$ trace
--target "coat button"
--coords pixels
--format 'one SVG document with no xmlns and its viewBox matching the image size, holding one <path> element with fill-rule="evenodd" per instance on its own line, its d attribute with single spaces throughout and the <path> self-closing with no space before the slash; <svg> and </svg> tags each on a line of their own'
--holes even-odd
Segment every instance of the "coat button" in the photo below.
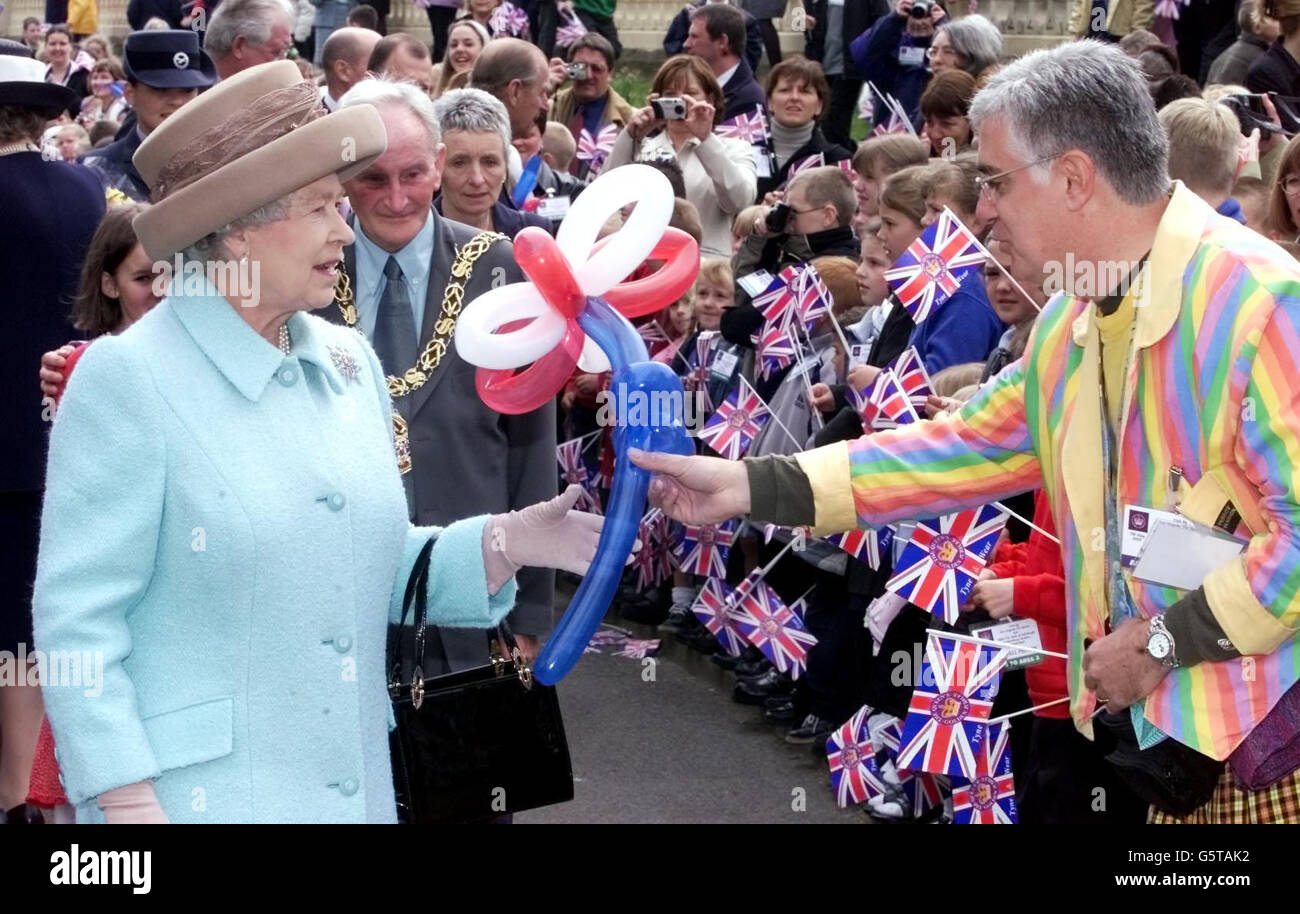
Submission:
<svg viewBox="0 0 1300 914">
<path fill-rule="evenodd" d="M 333 639 L 334 646 L 337 652 L 341 653 L 345 653 L 349 651 L 352 645 L 352 639 L 347 635 L 339 635 Z"/>
<path fill-rule="evenodd" d="M 328 506 L 331 510 L 336 512 L 342 510 L 346 504 L 346 497 L 341 493 L 331 493 L 326 500 Z"/>
<path fill-rule="evenodd" d="M 357 779 L 349 777 L 345 779 L 340 783 L 338 788 L 341 794 L 349 797 L 355 795 L 359 789 L 359 783 Z"/>
<path fill-rule="evenodd" d="M 283 386 L 288 387 L 293 386 L 296 382 L 298 375 L 297 371 L 292 367 L 286 366 L 277 371 L 277 379 Z"/>
</svg>

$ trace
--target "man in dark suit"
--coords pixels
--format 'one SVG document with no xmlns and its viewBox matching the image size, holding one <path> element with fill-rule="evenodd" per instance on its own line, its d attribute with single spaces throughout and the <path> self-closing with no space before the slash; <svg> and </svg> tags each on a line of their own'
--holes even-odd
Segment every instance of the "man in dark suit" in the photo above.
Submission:
<svg viewBox="0 0 1300 914">
<path fill-rule="evenodd" d="M 135 201 L 148 202 L 149 190 L 131 160 L 142 141 L 167 117 L 197 96 L 199 90 L 212 85 L 217 79 L 213 62 L 200 47 L 197 33 L 188 29 L 140 31 L 129 34 L 124 43 L 123 67 L 127 82 L 125 96 L 136 114 L 136 126 L 108 146 L 86 153 L 80 161 L 100 176 L 105 189 L 117 189 Z"/>
<path fill-rule="evenodd" d="M 685 43 L 688 35 L 691 17 L 695 10 L 709 3 L 726 3 L 730 0 L 693 0 L 676 13 L 670 23 L 662 43 L 665 53 L 670 56 L 685 52 Z M 759 22 L 755 17 L 746 11 L 742 10 L 746 23 L 745 59 L 752 71 L 758 67 L 763 53 L 764 41 Z"/>
<path fill-rule="evenodd" d="M 7 283 L 6 327 L 0 338 L 0 384 L 7 393 L 0 403 L 0 595 L 0 649 L 12 658 L 22 644 L 32 650 L 31 601 L 35 571 L 50 408 L 42 403 L 36 379 L 42 353 L 58 347 L 76 335 L 68 319 L 89 241 L 105 209 L 105 197 L 94 176 L 78 165 L 43 161 L 39 144 L 46 123 L 76 99 L 71 89 L 44 81 L 45 65 L 33 59 L 30 49 L 20 43 L 0 39 L 0 239 L 0 270 Z M 40 819 L 25 808 L 28 779 L 43 712 L 37 685 L 0 684 L 0 725 L 5 737 L 0 758 L 0 820 L 19 825 Z"/>
<path fill-rule="evenodd" d="M 745 13 L 727 4 L 704 4 L 692 12 L 690 26 L 684 46 L 686 53 L 699 57 L 711 67 L 723 89 L 725 101 L 724 121 L 750 114 L 756 110 L 765 112 L 766 96 L 755 79 L 753 70 L 743 56 L 746 43 Z"/>
<path fill-rule="evenodd" d="M 374 79 L 361 82 L 342 99 L 342 106 L 374 104 L 385 122 L 388 148 L 375 163 L 345 184 L 354 213 L 355 243 L 345 249 L 345 269 L 355 302 L 355 314 L 349 321 L 336 306 L 323 312 L 330 320 L 355 323 L 372 342 L 389 376 L 402 376 L 437 339 L 446 343 L 428 380 L 411 393 L 395 398 L 394 405 L 408 426 L 411 469 L 404 476 L 412 521 L 419 524 L 444 524 L 458 518 L 503 512 L 555 496 L 558 487 L 554 404 L 527 414 L 507 417 L 488 409 L 476 394 L 474 367 L 457 356 L 450 333 L 438 334 L 444 294 L 456 256 L 479 232 L 441 217 L 430 205 L 440 180 L 445 148 L 440 145 L 431 101 L 411 84 Z M 552 628 L 554 572 L 531 568 L 519 573 L 518 603 L 508 619 L 526 656 L 535 657 L 539 638 Z M 508 240 L 493 242 L 474 264 L 464 290 L 465 305 L 494 286 L 523 279 Z M 430 651 L 435 663 L 441 647 L 443 673 L 483 665 L 487 660 L 487 638 L 481 631 L 439 630 Z"/>
</svg>

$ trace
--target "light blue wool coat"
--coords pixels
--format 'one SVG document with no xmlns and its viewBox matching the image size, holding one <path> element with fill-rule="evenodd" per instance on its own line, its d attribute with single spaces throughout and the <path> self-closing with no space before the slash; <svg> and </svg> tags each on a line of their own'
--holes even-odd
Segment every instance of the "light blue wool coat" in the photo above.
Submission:
<svg viewBox="0 0 1300 914">
<path fill-rule="evenodd" d="M 153 778 L 161 806 L 172 822 L 395 822 L 395 805 L 388 746 L 391 712 L 385 684 L 386 625 L 396 617 L 415 554 L 436 528 L 411 526 L 392 446 L 390 404 L 379 363 L 362 335 L 301 312 L 289 318 L 294 353 L 287 357 L 252 330 L 225 299 L 213 296 L 167 298 L 126 333 L 94 342 L 69 380 L 52 432 L 34 608 L 36 648 L 45 651 L 103 651 L 103 694 L 89 698 L 84 688 L 46 683 L 44 696 L 67 792 L 80 821 L 103 821 L 93 798 L 109 789 Z M 515 583 L 488 598 L 481 552 L 482 516 L 441 529 L 431 568 L 430 615 L 438 625 L 489 629 L 512 608 Z"/>
</svg>

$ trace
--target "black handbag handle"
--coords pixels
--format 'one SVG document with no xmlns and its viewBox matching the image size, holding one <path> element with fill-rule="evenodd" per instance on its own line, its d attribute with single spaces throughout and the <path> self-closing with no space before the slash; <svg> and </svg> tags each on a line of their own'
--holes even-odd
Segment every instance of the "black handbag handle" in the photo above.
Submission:
<svg viewBox="0 0 1300 914">
<path fill-rule="evenodd" d="M 396 697 L 402 690 L 400 679 L 402 666 L 401 645 L 408 612 L 414 606 L 412 668 L 410 691 L 413 706 L 418 710 L 423 701 L 425 686 L 422 664 L 424 658 L 427 627 L 428 582 L 432 551 L 438 538 L 435 533 L 423 546 L 417 556 L 405 589 L 397 639 L 395 640 L 390 683 L 390 695 Z M 512 632 L 504 618 L 498 625 L 496 631 L 488 634 L 488 658 L 498 677 L 504 675 L 506 668 L 513 663 L 517 677 L 526 689 L 531 689 L 533 681 L 531 668 L 524 662 Z M 494 634 L 506 652 L 506 657 L 493 652 Z"/>
</svg>

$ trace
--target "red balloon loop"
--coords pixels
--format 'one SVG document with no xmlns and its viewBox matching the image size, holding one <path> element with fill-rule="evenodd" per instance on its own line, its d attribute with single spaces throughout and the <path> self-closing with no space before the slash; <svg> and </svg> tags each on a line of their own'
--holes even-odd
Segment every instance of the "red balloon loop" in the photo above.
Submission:
<svg viewBox="0 0 1300 914">
<path fill-rule="evenodd" d="M 571 267 L 552 236 L 543 227 L 529 226 L 520 231 L 513 242 L 515 256 L 522 270 L 548 304 L 568 320 L 575 320 L 586 303 L 586 297 L 573 274 Z"/>
<path fill-rule="evenodd" d="M 693 285 L 699 270 L 699 246 L 693 237 L 679 229 L 669 227 L 646 259 L 663 261 L 662 266 L 649 276 L 633 281 L 620 283 L 607 291 L 602 297 L 626 317 L 631 318 L 653 313 L 679 300 Z"/>
<path fill-rule="evenodd" d="M 490 408 L 503 414 L 516 415 L 538 409 L 553 398 L 562 388 L 572 374 L 582 350 L 585 336 L 576 322 L 569 322 L 564 337 L 558 345 L 521 372 L 515 373 L 513 369 L 495 370 L 480 368 L 475 372 L 476 387 L 482 402 Z"/>
</svg>

